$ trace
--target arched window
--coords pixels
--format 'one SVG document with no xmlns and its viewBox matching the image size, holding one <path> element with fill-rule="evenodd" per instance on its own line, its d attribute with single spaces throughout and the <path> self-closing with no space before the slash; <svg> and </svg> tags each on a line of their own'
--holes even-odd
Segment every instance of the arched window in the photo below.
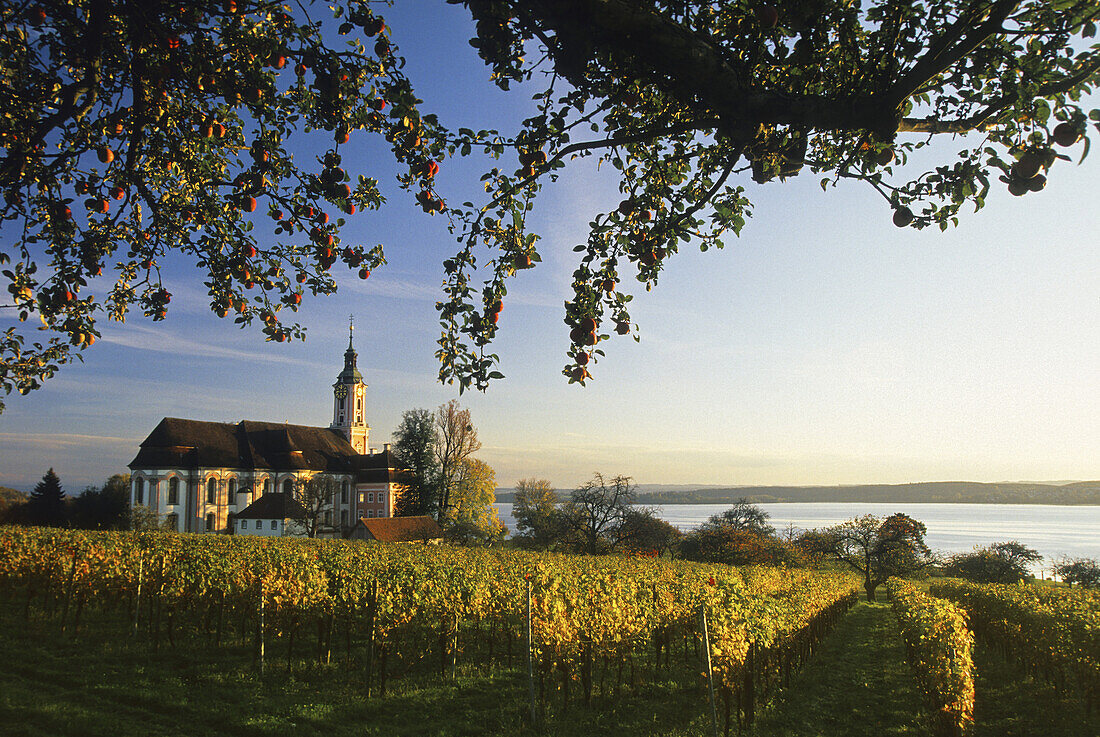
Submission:
<svg viewBox="0 0 1100 737">
<path fill-rule="evenodd" d="M 346 479 L 342 482 L 341 497 L 341 503 L 347 504 L 349 499 L 349 483 Z"/>
<path fill-rule="evenodd" d="M 172 505 L 177 505 L 179 502 L 179 477 L 173 477 L 169 479 L 168 486 L 168 493 L 167 504 Z"/>
<path fill-rule="evenodd" d="M 144 479 L 138 478 L 135 483 L 135 504 L 144 504 Z"/>
<path fill-rule="evenodd" d="M 215 522 L 215 515 L 212 513 L 207 513 L 205 521 L 205 528 L 207 532 L 211 532 L 214 530 Z"/>
<path fill-rule="evenodd" d="M 176 513 L 169 513 L 165 519 L 165 527 L 170 531 L 175 532 L 179 532 L 179 515 Z"/>
<path fill-rule="evenodd" d="M 283 486 L 283 493 L 289 496 L 293 494 L 293 487 L 294 489 L 293 479 L 289 478 L 284 481 Z"/>
<path fill-rule="evenodd" d="M 236 479 L 230 479 L 228 483 L 228 503 L 235 504 L 236 502 L 237 483 Z"/>
<path fill-rule="evenodd" d="M 207 485 L 207 503 L 212 504 L 216 503 L 217 499 L 217 484 L 216 479 L 210 478 Z"/>
<path fill-rule="evenodd" d="M 340 520 L 341 518 L 341 526 L 346 527 L 348 523 L 348 510 L 341 510 Z"/>
<path fill-rule="evenodd" d="M 264 479 L 262 489 L 262 494 L 266 495 L 270 490 L 270 479 Z"/>
</svg>

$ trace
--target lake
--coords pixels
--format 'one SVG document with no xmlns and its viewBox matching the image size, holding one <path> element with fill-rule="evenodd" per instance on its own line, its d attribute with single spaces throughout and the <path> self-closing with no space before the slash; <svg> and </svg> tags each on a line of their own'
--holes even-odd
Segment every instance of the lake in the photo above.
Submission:
<svg viewBox="0 0 1100 737">
<path fill-rule="evenodd" d="M 885 516 L 895 513 L 903 513 L 927 525 L 926 543 L 934 550 L 948 554 L 969 551 L 976 547 L 1015 539 L 1043 555 L 1042 570 L 1049 571 L 1052 565 L 1063 557 L 1100 558 L 1100 506 L 965 504 L 923 504 L 839 503 L 823 502 L 819 503 L 774 503 L 757 505 L 770 514 L 770 523 L 781 532 L 791 525 L 800 530 L 829 526 L 866 514 Z M 656 507 L 658 517 L 685 531 L 693 529 L 710 517 L 732 506 L 727 504 L 667 504 Z M 496 508 L 501 519 L 512 531 L 515 525 L 510 503 L 497 503 Z"/>
</svg>

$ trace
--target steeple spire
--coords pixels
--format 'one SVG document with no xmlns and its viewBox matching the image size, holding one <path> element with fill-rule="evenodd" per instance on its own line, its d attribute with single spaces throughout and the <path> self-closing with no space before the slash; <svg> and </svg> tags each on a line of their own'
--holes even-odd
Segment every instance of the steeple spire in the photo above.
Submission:
<svg viewBox="0 0 1100 737">
<path fill-rule="evenodd" d="M 349 342 L 345 354 L 344 367 L 333 386 L 334 390 L 334 407 L 332 428 L 340 430 L 350 442 L 355 450 L 362 454 L 367 452 L 369 427 L 364 418 L 364 394 L 366 385 L 361 374 L 357 368 L 357 354 L 354 348 L 354 316 L 349 314 Z"/>
<path fill-rule="evenodd" d="M 346 376 L 351 376 L 360 381 L 363 380 L 356 367 L 357 354 L 353 346 L 353 335 L 354 329 L 353 316 L 349 316 L 349 342 L 347 350 L 345 352 L 345 360 L 344 371 L 340 376 L 340 380 L 346 383 L 351 383 L 344 380 Z"/>
</svg>

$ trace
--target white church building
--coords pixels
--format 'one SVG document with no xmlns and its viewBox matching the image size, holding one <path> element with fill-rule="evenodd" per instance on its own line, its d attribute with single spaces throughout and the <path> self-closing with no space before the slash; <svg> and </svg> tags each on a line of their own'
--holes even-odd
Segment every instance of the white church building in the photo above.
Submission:
<svg viewBox="0 0 1100 737">
<path fill-rule="evenodd" d="M 168 528 L 181 532 L 229 532 L 270 535 L 292 534 L 297 525 L 287 524 L 304 510 L 293 498 L 294 487 L 321 473 L 332 478 L 333 499 L 321 512 L 320 528 L 327 537 L 348 535 L 360 519 L 394 517 L 395 505 L 410 479 L 409 472 L 398 469 L 388 443 L 380 453 L 369 447 L 369 427 L 364 419 L 365 383 L 356 366 L 357 356 L 350 336 L 343 367 L 333 387 L 333 420 L 328 428 L 244 420 L 234 424 L 164 417 L 149 435 L 131 463 L 131 508 L 146 507 Z M 279 518 L 262 516 L 278 510 Z"/>
</svg>

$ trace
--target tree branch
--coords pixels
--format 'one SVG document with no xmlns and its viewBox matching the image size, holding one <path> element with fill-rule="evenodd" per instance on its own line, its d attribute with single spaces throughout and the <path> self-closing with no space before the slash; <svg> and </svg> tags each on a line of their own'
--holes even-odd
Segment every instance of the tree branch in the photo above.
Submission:
<svg viewBox="0 0 1100 737">
<path fill-rule="evenodd" d="M 961 133 L 981 129 L 991 117 L 1007 108 L 1016 100 L 1013 96 L 1002 95 L 995 99 L 980 112 L 967 118 L 944 121 L 934 117 L 920 118 L 906 118 L 901 121 L 898 132 L 941 133 Z M 1041 85 L 1036 92 L 1036 97 L 1046 97 L 1065 92 L 1077 86 L 1100 71 L 1100 55 L 1083 64 L 1076 73 L 1058 80 Z"/>
<path fill-rule="evenodd" d="M 930 80 L 942 73 L 972 52 L 988 38 L 1000 32 L 1003 23 L 1017 7 L 1019 0 L 996 0 L 984 22 L 972 28 L 973 19 L 964 13 L 939 38 L 932 42 L 924 56 L 887 91 L 888 98 L 894 107 L 899 106 Z M 972 30 L 959 36 L 963 29 L 968 27 Z"/>
</svg>

